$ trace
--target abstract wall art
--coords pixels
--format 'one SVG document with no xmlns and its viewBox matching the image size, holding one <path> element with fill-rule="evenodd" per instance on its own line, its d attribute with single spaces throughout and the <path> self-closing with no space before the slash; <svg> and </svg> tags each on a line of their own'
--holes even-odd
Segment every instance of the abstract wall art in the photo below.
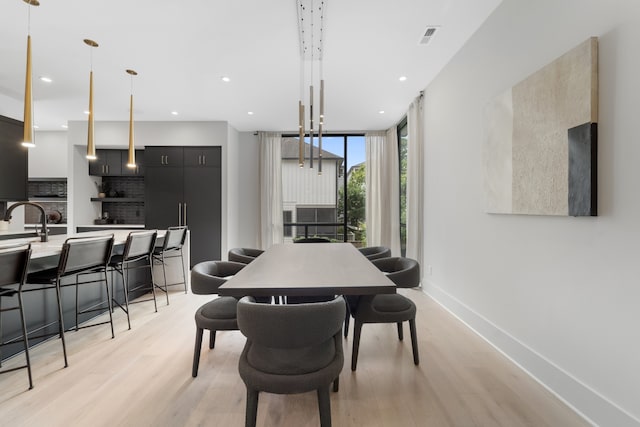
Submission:
<svg viewBox="0 0 640 427">
<path fill-rule="evenodd" d="M 490 102 L 486 109 L 487 136 L 484 147 L 484 177 L 487 213 L 578 216 L 597 216 L 597 128 L 598 106 L 598 43 L 595 37 L 589 39 L 520 82 Z"/>
</svg>

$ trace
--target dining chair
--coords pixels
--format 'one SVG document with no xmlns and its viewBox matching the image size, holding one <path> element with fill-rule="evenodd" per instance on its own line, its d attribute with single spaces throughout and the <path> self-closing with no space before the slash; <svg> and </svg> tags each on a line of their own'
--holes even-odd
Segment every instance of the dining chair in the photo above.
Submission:
<svg viewBox="0 0 640 427">
<path fill-rule="evenodd" d="M 256 303 L 252 297 L 244 297 L 237 304 L 237 320 L 240 331 L 248 338 L 239 360 L 239 373 L 247 388 L 245 425 L 250 427 L 256 425 L 259 392 L 265 392 L 279 394 L 295 394 L 316 390 L 318 401 L 321 427 L 331 426 L 331 414 L 329 390 L 332 383 L 334 391 L 338 391 L 340 374 L 344 361 L 341 337 L 342 322 L 345 314 L 345 307 L 341 297 L 328 302 L 291 305 L 272 305 Z"/>
<path fill-rule="evenodd" d="M 259 249 L 247 248 L 234 248 L 229 250 L 228 255 L 228 260 L 230 261 L 243 263 L 248 264 L 263 253 L 264 251 Z"/>
<path fill-rule="evenodd" d="M 320 237 L 310 237 L 306 238 L 301 238 L 293 240 L 294 243 L 331 243 L 331 242 L 328 238 Z"/>
<path fill-rule="evenodd" d="M 169 227 L 166 232 L 162 246 L 156 247 L 153 253 L 153 260 L 161 264 L 162 266 L 164 282 L 163 283 L 163 287 L 158 285 L 158 288 L 165 292 L 167 305 L 169 305 L 168 285 L 169 286 L 184 284 L 184 292 L 187 293 L 187 287 L 186 274 L 184 264 L 183 248 L 186 238 L 187 227 L 181 226 L 179 227 Z M 180 257 L 181 268 L 183 281 L 169 284 L 167 283 L 166 268 L 166 262 L 168 259 Z"/>
<path fill-rule="evenodd" d="M 0 370 L 0 374 L 8 373 L 21 369 L 27 369 L 29 384 L 29 390 L 33 388 L 31 365 L 29 351 L 28 335 L 26 327 L 23 298 L 22 293 L 31 254 L 31 248 L 30 244 L 20 244 L 16 245 L 0 246 L 0 350 L 3 346 L 16 343 L 22 341 L 24 350 L 25 360 L 25 364 L 2 370 Z M 2 316 L 4 313 L 18 310 L 21 328 L 21 336 L 6 340 L 2 333 Z M 3 306 L 2 299 L 17 297 L 17 305 Z M 0 368 L 2 365 L 2 355 L 0 351 Z"/>
<path fill-rule="evenodd" d="M 196 332 L 196 337 L 192 370 L 192 376 L 196 378 L 198 371 L 204 329 L 210 330 L 209 348 L 213 349 L 215 345 L 216 331 L 225 330 L 239 330 L 236 318 L 236 309 L 238 301 L 235 297 L 219 297 L 199 307 L 195 314 Z M 227 278 L 238 273 L 246 265 L 241 263 L 225 261 L 207 261 L 196 264 L 191 271 L 191 288 L 193 293 L 199 295 L 210 295 L 218 293 L 218 288 L 227 281 Z"/>
<path fill-rule="evenodd" d="M 122 254 L 113 254 L 110 259 L 109 264 L 109 268 L 113 271 L 119 273 L 122 279 L 122 283 L 124 306 L 116 299 L 113 290 L 113 280 L 112 283 L 112 302 L 126 313 L 128 326 L 131 330 L 129 310 L 129 304 L 153 301 L 155 310 L 157 313 L 157 304 L 155 290 L 157 286 L 154 281 L 152 260 L 157 236 L 157 230 L 134 231 L 129 233 Z M 150 278 L 149 282 L 140 284 L 132 288 L 129 282 L 129 271 L 133 269 L 149 269 Z M 130 294 L 135 293 L 141 290 L 150 290 L 152 294 L 152 298 L 138 299 L 132 302 L 129 301 Z"/>
<path fill-rule="evenodd" d="M 368 259 L 371 260 L 382 258 L 391 257 L 392 254 L 390 249 L 385 246 L 372 246 L 370 247 L 365 247 L 357 249 Z"/>
<path fill-rule="evenodd" d="M 399 294 L 380 294 L 374 295 L 360 296 L 351 307 L 351 313 L 354 318 L 354 332 L 351 371 L 356 370 L 362 326 L 366 323 L 397 323 L 398 339 L 403 341 L 403 331 L 402 324 L 405 320 L 409 322 L 412 345 L 414 364 L 419 365 L 419 354 L 415 321 L 416 315 L 416 305 L 408 298 Z M 419 263 L 413 259 L 401 257 L 390 257 L 373 260 L 373 264 L 386 274 L 388 278 L 401 288 L 411 288 L 420 285 L 420 274 Z"/>
</svg>

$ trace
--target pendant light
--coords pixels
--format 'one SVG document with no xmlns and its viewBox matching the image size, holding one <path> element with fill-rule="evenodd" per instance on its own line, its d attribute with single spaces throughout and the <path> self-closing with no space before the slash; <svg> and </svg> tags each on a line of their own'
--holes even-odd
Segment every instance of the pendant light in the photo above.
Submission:
<svg viewBox="0 0 640 427">
<path fill-rule="evenodd" d="M 305 132 L 305 106 L 304 99 L 305 73 L 305 61 L 309 61 L 309 96 L 308 100 L 309 122 L 309 167 L 313 169 L 315 156 L 314 133 L 314 127 L 317 122 L 318 153 L 317 169 L 320 176 L 322 172 L 322 141 L 324 121 L 324 81 L 323 77 L 324 35 L 324 18 L 326 11 L 326 0 L 319 0 L 319 7 L 314 0 L 297 0 L 298 27 L 301 61 L 301 68 L 300 77 L 301 83 L 300 98 L 298 106 L 299 138 L 299 166 L 304 167 L 305 146 L 304 142 Z M 315 91 L 319 86 L 319 109 L 314 109 L 314 101 Z M 319 70 L 319 85 L 315 85 L 315 75 L 314 71 L 317 66 Z M 314 113 L 318 115 L 317 121 Z"/>
<path fill-rule="evenodd" d="M 129 136 L 128 157 L 127 168 L 136 168 L 135 155 L 134 132 L 133 106 L 133 77 L 139 73 L 131 69 L 127 69 L 126 72 L 130 75 L 131 81 L 130 107 L 129 130 Z"/>
<path fill-rule="evenodd" d="M 22 146 L 30 148 L 35 147 L 35 141 L 33 129 L 33 109 L 32 86 L 32 74 L 31 51 L 30 20 L 30 9 L 29 7 L 28 18 L 27 54 L 26 65 L 25 82 L 24 111 L 23 122 L 24 128 Z M 40 2 L 38 0 L 22 0 L 30 6 L 39 6 Z"/>
<path fill-rule="evenodd" d="M 89 160 L 93 160 L 97 159 L 94 138 L 94 120 L 93 97 L 93 48 L 97 48 L 99 45 L 95 41 L 88 39 L 84 39 L 84 43 L 90 47 L 91 56 L 90 78 L 89 101 L 88 131 L 87 146 L 87 153 L 86 158 Z"/>
</svg>

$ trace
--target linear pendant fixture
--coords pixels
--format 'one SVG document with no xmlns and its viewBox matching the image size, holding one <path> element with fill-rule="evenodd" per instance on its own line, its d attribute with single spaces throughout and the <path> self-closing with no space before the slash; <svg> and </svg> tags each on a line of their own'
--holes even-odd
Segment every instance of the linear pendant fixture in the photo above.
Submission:
<svg viewBox="0 0 640 427">
<path fill-rule="evenodd" d="M 93 48 L 97 48 L 99 45 L 95 41 L 88 39 L 84 39 L 84 43 L 91 47 L 91 51 L 90 85 L 89 92 L 89 106 L 88 127 L 87 150 L 86 158 L 89 160 L 93 160 L 97 159 L 96 152 L 94 137 L 94 120 L 93 97 L 93 63 L 92 59 L 93 55 Z"/>
<path fill-rule="evenodd" d="M 129 128 L 129 138 L 128 153 L 128 157 L 127 168 L 136 168 L 137 166 L 135 160 L 134 130 L 133 107 L 133 77 L 139 74 L 135 71 L 127 68 L 126 72 L 130 75 L 131 79 L 130 109 Z"/>
<path fill-rule="evenodd" d="M 315 148 L 314 140 L 316 136 L 314 132 L 317 123 L 318 154 L 317 165 L 318 174 L 322 175 L 322 137 L 324 122 L 324 97 L 323 60 L 324 48 L 323 44 L 324 36 L 324 18 L 326 11 L 326 0 L 296 0 L 298 23 L 298 30 L 300 49 L 301 63 L 300 83 L 301 87 L 298 107 L 299 135 L 299 161 L 300 167 L 304 167 L 304 157 L 306 153 L 305 134 L 305 100 L 304 96 L 305 78 L 309 78 L 308 104 L 309 136 L 309 167 L 314 168 Z M 319 84 L 314 78 L 314 71 L 318 67 L 320 71 Z M 314 99 L 319 100 L 320 108 L 314 108 Z M 319 86 L 319 96 L 315 97 L 315 91 Z M 308 76 L 304 73 L 308 63 Z M 314 116 L 319 113 L 318 117 Z"/>
<path fill-rule="evenodd" d="M 24 128 L 22 146 L 29 148 L 36 147 L 33 129 L 33 108 L 32 85 L 31 37 L 30 34 L 30 9 L 29 7 L 28 20 L 27 53 L 26 63 L 25 84 L 24 109 L 23 124 Z M 39 0 L 22 0 L 30 6 L 39 6 Z"/>
</svg>

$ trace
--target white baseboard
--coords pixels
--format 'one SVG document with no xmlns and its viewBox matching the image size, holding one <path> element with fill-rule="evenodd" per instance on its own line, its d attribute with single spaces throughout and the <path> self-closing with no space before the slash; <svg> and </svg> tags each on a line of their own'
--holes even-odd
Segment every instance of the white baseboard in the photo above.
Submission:
<svg viewBox="0 0 640 427">
<path fill-rule="evenodd" d="M 606 427 L 610 426 L 623 427 L 640 427 L 640 420 L 627 412 L 556 365 L 470 308 L 460 301 L 429 281 L 423 280 L 423 291 L 482 338 L 508 358 L 580 415 L 593 425 Z"/>
</svg>

